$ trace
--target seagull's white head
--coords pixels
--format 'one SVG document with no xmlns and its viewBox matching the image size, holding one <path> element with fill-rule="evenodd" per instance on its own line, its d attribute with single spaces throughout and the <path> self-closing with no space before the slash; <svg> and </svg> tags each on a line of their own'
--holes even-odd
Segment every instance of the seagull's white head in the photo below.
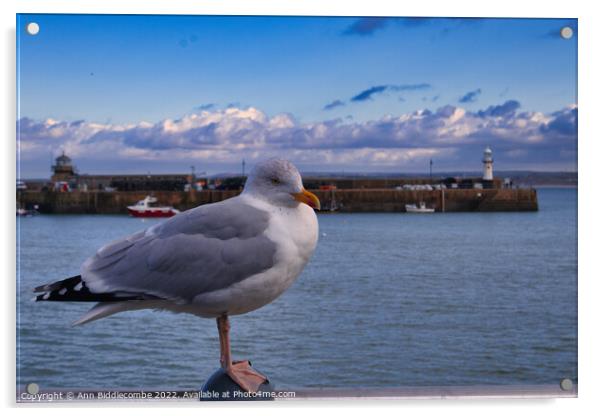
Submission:
<svg viewBox="0 0 602 416">
<path fill-rule="evenodd" d="M 248 176 L 244 189 L 244 193 L 261 198 L 275 205 L 281 206 L 294 207 L 300 203 L 304 203 L 315 209 L 320 210 L 320 201 L 314 194 L 306 190 L 303 186 L 301 176 L 296 167 L 290 162 L 286 160 L 273 158 L 257 164 Z"/>
</svg>

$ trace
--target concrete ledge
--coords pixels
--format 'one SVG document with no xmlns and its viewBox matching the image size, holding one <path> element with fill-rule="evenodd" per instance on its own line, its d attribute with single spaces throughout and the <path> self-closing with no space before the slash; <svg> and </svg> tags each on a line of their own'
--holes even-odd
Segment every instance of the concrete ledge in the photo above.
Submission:
<svg viewBox="0 0 602 416">
<path fill-rule="evenodd" d="M 275 399 L 280 401 L 295 400 L 356 399 L 495 399 L 539 399 L 572 398 L 577 397 L 577 385 L 573 385 L 572 389 L 567 391 L 561 389 L 559 385 L 514 385 L 510 386 L 413 386 L 382 388 L 305 388 L 281 390 L 276 390 Z M 35 395 L 27 395 L 24 385 L 17 389 L 16 402 L 21 403 L 37 403 L 98 402 L 195 402 L 199 401 L 198 391 L 169 390 L 164 388 L 139 390 L 129 389 L 116 390 L 112 389 L 102 390 L 70 389 L 47 389 L 41 390 Z M 143 392 L 146 397 L 141 397 Z"/>
<path fill-rule="evenodd" d="M 489 398 L 493 399 L 508 398 L 577 398 L 577 385 L 568 391 L 562 390 L 559 385 L 513 385 L 511 386 L 428 386 L 381 388 L 347 389 L 337 388 L 313 388 L 296 390 L 295 399 L 369 398 L 374 399 L 477 399 Z"/>
<path fill-rule="evenodd" d="M 440 212 L 487 212 L 538 211 L 537 191 L 533 189 L 467 189 L 431 190 L 363 189 L 345 189 L 333 191 L 314 190 L 325 208 L 335 205 L 340 212 L 405 212 L 405 205 L 422 202 Z M 27 191 L 18 193 L 17 198 L 20 205 L 28 208 L 38 204 L 40 213 L 57 214 L 127 214 L 126 207 L 143 199 L 149 192 L 44 192 Z M 196 192 L 158 191 L 153 193 L 161 204 L 173 206 L 181 211 L 205 204 L 217 202 L 239 195 L 239 191 L 207 191 Z"/>
</svg>

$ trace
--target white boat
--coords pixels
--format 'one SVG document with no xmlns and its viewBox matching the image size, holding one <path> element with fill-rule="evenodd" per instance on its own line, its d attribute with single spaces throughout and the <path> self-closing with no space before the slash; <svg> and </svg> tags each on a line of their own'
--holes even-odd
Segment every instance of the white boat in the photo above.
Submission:
<svg viewBox="0 0 602 416">
<path fill-rule="evenodd" d="M 427 208 L 425 203 L 421 201 L 418 207 L 416 204 L 406 204 L 405 206 L 406 212 L 411 213 L 432 213 L 436 210 L 433 208 Z"/>
<path fill-rule="evenodd" d="M 153 206 L 157 201 L 156 197 L 150 196 L 146 196 L 143 200 L 139 201 L 134 205 L 127 207 L 128 211 L 132 216 L 137 217 L 141 217 L 145 218 L 150 217 L 170 217 L 176 215 L 180 211 L 170 206 Z"/>
<path fill-rule="evenodd" d="M 39 206 L 34 204 L 33 209 L 17 208 L 16 215 L 19 216 L 32 216 L 37 215 L 39 214 L 38 210 Z"/>
</svg>

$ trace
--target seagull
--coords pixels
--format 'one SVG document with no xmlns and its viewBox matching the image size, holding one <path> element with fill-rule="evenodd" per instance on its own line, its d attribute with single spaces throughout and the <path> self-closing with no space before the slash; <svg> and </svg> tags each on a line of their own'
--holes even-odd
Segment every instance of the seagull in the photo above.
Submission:
<svg viewBox="0 0 602 416">
<path fill-rule="evenodd" d="M 121 312 L 143 309 L 152 309 L 191 314 L 199 317 L 216 319 L 220 343 L 220 363 L 225 373 L 245 391 L 256 392 L 268 378 L 252 368 L 248 361 L 233 361 L 230 349 L 229 316 L 247 313 L 270 303 L 291 286 L 308 262 L 316 247 L 318 238 L 318 222 L 314 209 L 320 210 L 320 199 L 303 187 L 301 175 L 290 161 L 274 158 L 257 164 L 249 176 L 242 193 L 238 196 L 216 203 L 203 205 L 178 214 L 163 222 L 104 246 L 82 264 L 79 275 L 35 288 L 37 301 L 99 302 L 73 324 L 80 325 Z"/>
</svg>

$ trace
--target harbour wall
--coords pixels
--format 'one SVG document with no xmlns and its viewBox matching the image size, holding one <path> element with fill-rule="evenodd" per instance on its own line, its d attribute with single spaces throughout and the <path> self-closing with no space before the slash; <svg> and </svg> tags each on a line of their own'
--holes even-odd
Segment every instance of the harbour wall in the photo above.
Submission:
<svg viewBox="0 0 602 416">
<path fill-rule="evenodd" d="M 339 212 L 404 212 L 406 204 L 416 204 L 423 202 L 429 207 L 434 207 L 437 212 L 538 211 L 537 193 L 536 189 L 501 189 L 467 189 L 423 190 L 371 189 L 337 189 L 333 191 L 312 190 L 320 199 L 323 210 L 328 211 L 332 206 Z M 100 191 L 84 192 L 23 191 L 18 193 L 17 200 L 21 207 L 30 209 L 37 204 L 41 213 L 64 214 L 127 214 L 126 206 L 133 204 L 147 196 L 148 192 L 104 192 Z M 201 205 L 221 201 L 238 195 L 240 191 L 229 191 L 205 190 L 190 192 L 166 191 L 156 191 L 152 193 L 158 200 L 161 205 L 169 205 L 183 211 Z"/>
</svg>

